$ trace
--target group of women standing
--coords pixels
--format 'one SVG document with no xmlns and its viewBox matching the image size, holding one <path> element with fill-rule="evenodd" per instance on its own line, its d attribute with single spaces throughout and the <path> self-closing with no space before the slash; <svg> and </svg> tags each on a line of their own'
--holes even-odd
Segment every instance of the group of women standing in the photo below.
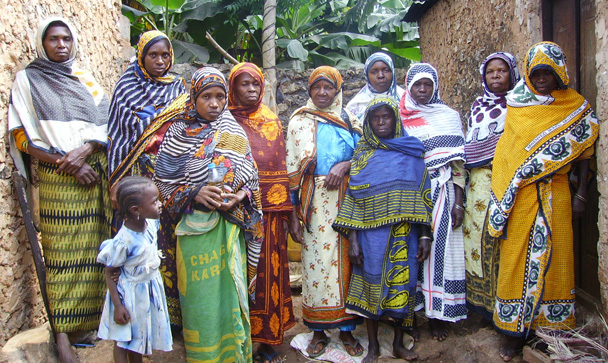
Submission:
<svg viewBox="0 0 608 363">
<path fill-rule="evenodd" d="M 16 77 L 9 114 L 12 157 L 25 176 L 25 167 L 18 149 L 39 159 L 42 240 L 47 264 L 47 288 L 62 361 L 74 361 L 68 333 L 96 328 L 105 289 L 102 270 L 94 262 L 98 244 L 123 222 L 109 211 L 115 185 L 126 176 L 137 175 L 154 179 L 164 203 L 157 240 L 165 256 L 161 267 L 171 323 L 182 328 L 189 361 L 252 361 L 252 342 L 261 343 L 258 353 L 264 362 L 279 362 L 274 346 L 281 344 L 284 332 L 295 324 L 291 298 L 286 247 L 287 232 L 302 245 L 303 285 L 302 291 L 303 321 L 314 333 L 306 352 L 312 358 L 323 354 L 330 340 L 324 330 L 338 328 L 344 349 L 353 357 L 363 354 L 364 348 L 351 333 L 365 317 L 370 344 L 364 362 L 373 362 L 379 357 L 378 321 L 388 319 L 395 328 L 393 355 L 410 361 L 417 355 L 403 346 L 404 329 L 418 338 L 414 310 L 425 310 L 434 339 L 444 340 L 448 333 L 446 323 L 466 319 L 467 307 L 492 318 L 497 330 L 511 337 L 499 351 L 504 360 L 511 359 L 522 342 L 537 326 L 565 327 L 574 325 L 572 230 L 570 223 L 559 223 L 584 210 L 589 163 L 598 131 L 598 122 L 585 100 L 569 87 L 564 54 L 555 43 L 537 43 L 526 53 L 524 76 L 520 81 L 514 56 L 500 52 L 489 55 L 480 68 L 484 94 L 474 102 L 465 138 L 458 113 L 441 101 L 437 71 L 429 63 L 414 64 L 407 73 L 404 90 L 397 85 L 393 61 L 383 53 L 374 53 L 365 64 L 366 85 L 344 108 L 342 100 L 343 79 L 337 70 L 326 65 L 313 70 L 308 82 L 309 101 L 292 114 L 285 139 L 279 118 L 262 103 L 264 80 L 260 68 L 250 63 L 237 64 L 226 79 L 218 70 L 205 66 L 194 73 L 188 94 L 183 79 L 167 75 L 173 63 L 173 50 L 167 37 L 159 31 L 144 32 L 137 46 L 137 56 L 117 83 L 110 103 L 89 74 L 74 67 L 77 39 L 72 27 L 64 19 L 48 19 L 39 28 L 38 58 Z M 61 208 L 76 206 L 83 212 L 70 215 L 74 233 L 66 233 Z M 572 199 L 567 175 L 575 164 L 578 182 Z M 69 107 L 56 108 L 48 96 L 60 92 L 59 102 Z M 208 184 L 209 175 L 218 171 L 224 183 Z M 68 286 L 86 283 L 92 288 L 64 289 Z M 71 266 L 90 266 L 75 272 Z"/>
</svg>

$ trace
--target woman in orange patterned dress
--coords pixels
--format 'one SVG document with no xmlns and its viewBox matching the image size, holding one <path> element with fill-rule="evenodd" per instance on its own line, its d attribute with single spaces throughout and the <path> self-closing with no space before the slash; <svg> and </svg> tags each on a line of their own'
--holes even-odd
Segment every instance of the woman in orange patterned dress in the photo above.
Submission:
<svg viewBox="0 0 608 363">
<path fill-rule="evenodd" d="M 264 81 L 262 73 L 258 67 L 251 63 L 240 63 L 233 68 L 229 76 L 229 109 L 247 134 L 259 172 L 262 207 L 264 215 L 264 240 L 258 266 L 258 274 L 255 289 L 255 301 L 250 301 L 251 333 L 253 342 L 261 343 L 257 353 L 263 362 L 276 363 L 281 361 L 273 347 L 282 344 L 284 332 L 295 325 L 295 319 L 293 314 L 289 275 L 289 266 L 287 256 L 287 237 L 285 223 L 292 210 L 285 158 L 285 143 L 280 120 L 262 101 L 264 90 Z"/>
</svg>

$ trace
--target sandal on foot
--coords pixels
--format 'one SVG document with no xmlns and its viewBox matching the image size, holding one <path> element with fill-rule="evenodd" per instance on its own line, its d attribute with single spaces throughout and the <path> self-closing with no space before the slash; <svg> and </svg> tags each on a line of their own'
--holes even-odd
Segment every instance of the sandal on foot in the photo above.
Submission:
<svg viewBox="0 0 608 363">
<path fill-rule="evenodd" d="M 326 348 L 330 341 L 330 337 L 325 337 L 327 338 L 320 339 L 315 342 L 313 346 L 313 344 L 312 340 L 308 345 L 306 352 L 308 354 L 309 358 L 314 358 L 318 357 L 324 353 L 325 353 Z M 322 347 L 320 351 L 316 353 L 312 353 L 308 351 L 314 351 L 318 344 L 322 344 Z"/>
<path fill-rule="evenodd" d="M 358 339 L 356 339 L 353 344 L 345 341 L 342 341 L 342 343 L 347 353 L 353 357 L 358 357 L 362 355 L 364 351 L 364 349 L 362 345 L 360 343 Z M 357 346 L 359 346 L 363 349 L 359 352 L 354 354 L 350 354 L 348 351 L 347 346 L 350 347 L 351 347 L 352 350 L 356 352 L 357 348 Z"/>
<path fill-rule="evenodd" d="M 271 363 L 273 358 L 277 356 L 279 353 L 276 351 L 270 355 L 265 352 L 261 351 L 259 352 L 258 353 L 258 357 L 261 362 L 268 361 L 266 362 Z"/>
</svg>

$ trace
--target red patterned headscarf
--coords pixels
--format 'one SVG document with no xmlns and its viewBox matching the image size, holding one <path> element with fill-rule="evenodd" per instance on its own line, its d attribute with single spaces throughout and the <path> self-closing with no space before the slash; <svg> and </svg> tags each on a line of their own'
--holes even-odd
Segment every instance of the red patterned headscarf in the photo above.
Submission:
<svg viewBox="0 0 608 363">
<path fill-rule="evenodd" d="M 247 62 L 240 63 L 233 67 L 229 75 L 228 84 L 229 84 L 228 107 L 237 121 L 242 122 L 249 117 L 249 115 L 253 113 L 261 107 L 262 103 L 262 99 L 265 91 L 264 78 L 262 72 L 255 64 Z M 256 103 L 252 105 L 237 105 L 235 92 L 236 88 L 236 81 L 237 77 L 246 73 L 251 76 L 259 83 L 261 88 L 259 97 Z"/>
</svg>

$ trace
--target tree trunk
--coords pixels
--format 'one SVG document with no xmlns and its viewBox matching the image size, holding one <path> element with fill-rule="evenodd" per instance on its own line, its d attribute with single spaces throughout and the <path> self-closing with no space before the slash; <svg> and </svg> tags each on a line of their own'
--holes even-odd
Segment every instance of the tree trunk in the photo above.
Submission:
<svg viewBox="0 0 608 363">
<path fill-rule="evenodd" d="M 275 114 L 278 114 L 278 109 L 276 101 L 276 90 L 277 86 L 275 50 L 275 44 L 276 30 L 275 26 L 276 20 L 276 0 L 264 0 L 264 7 L 262 41 L 263 69 L 265 80 L 266 91 L 263 97 L 263 103 L 267 105 Z"/>
</svg>

